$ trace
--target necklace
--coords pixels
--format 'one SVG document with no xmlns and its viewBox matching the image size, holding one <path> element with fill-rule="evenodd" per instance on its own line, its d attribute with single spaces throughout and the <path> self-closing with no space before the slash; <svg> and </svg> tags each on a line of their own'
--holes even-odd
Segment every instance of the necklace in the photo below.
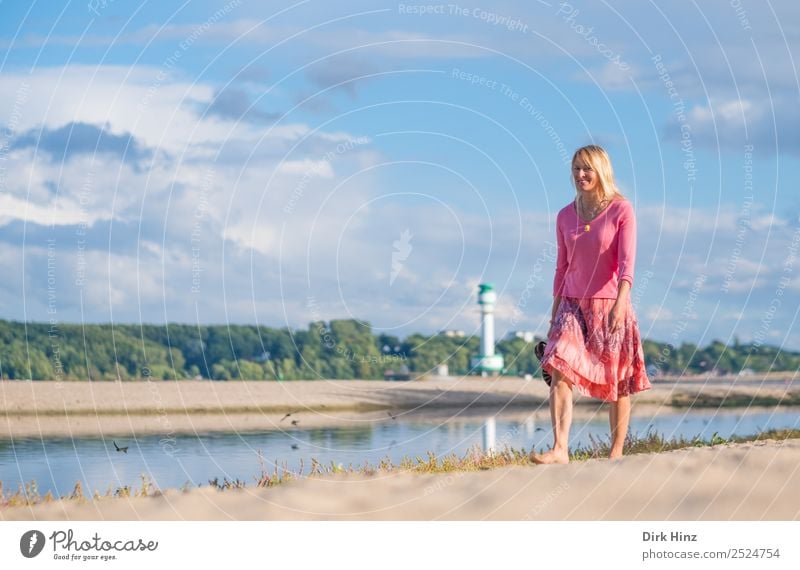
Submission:
<svg viewBox="0 0 800 570">
<path fill-rule="evenodd" d="M 591 210 L 591 214 L 587 215 L 580 214 L 585 223 L 584 228 L 584 232 L 590 232 L 590 221 L 597 217 L 598 214 L 603 211 L 607 203 L 607 199 L 603 199 L 596 207 Z M 582 200 L 580 196 L 578 197 L 579 213 L 581 209 L 585 213 L 587 213 L 587 209 Z M 586 222 L 587 218 L 589 222 Z"/>
</svg>

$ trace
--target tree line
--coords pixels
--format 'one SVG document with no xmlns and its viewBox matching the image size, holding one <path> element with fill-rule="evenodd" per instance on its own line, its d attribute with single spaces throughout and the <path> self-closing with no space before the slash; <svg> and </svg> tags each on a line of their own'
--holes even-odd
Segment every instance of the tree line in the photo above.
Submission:
<svg viewBox="0 0 800 570">
<path fill-rule="evenodd" d="M 409 371 L 412 375 L 432 373 L 439 364 L 447 364 L 450 375 L 470 374 L 470 359 L 479 352 L 479 338 L 475 336 L 456 337 L 412 334 L 403 339 L 388 334 L 374 334 L 369 324 L 355 320 L 312 321 L 306 330 L 243 325 L 138 325 L 26 323 L 0 320 L 0 375 L 4 379 L 63 380 L 123 380 L 146 379 L 173 380 L 197 378 L 225 380 L 381 379 L 387 371 Z M 743 372 L 797 371 L 800 367 L 800 353 L 766 345 L 744 344 L 735 339 L 731 346 L 716 340 L 702 348 L 690 343 L 677 346 L 647 340 L 643 341 L 645 361 L 653 375 L 694 374 L 712 372 L 735 374 Z M 539 364 L 533 352 L 534 345 L 518 337 L 499 341 L 496 349 L 504 356 L 507 375 L 539 374 Z"/>
</svg>

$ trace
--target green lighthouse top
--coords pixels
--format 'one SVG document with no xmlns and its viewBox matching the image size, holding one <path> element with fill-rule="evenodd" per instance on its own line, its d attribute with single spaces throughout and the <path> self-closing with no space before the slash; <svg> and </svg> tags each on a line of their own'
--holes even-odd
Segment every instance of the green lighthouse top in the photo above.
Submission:
<svg viewBox="0 0 800 570">
<path fill-rule="evenodd" d="M 497 299 L 497 296 L 492 283 L 484 283 L 479 285 L 478 304 L 484 306 L 489 307 L 493 306 Z"/>
</svg>

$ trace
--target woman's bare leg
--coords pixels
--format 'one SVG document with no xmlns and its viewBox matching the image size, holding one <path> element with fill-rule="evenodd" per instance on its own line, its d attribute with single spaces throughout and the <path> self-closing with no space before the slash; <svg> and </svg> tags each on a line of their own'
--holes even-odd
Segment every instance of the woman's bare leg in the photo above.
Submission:
<svg viewBox="0 0 800 570">
<path fill-rule="evenodd" d="M 612 442 L 609 458 L 612 459 L 622 457 L 623 453 L 623 448 L 628 430 L 631 409 L 630 396 L 620 396 L 616 402 L 612 402 L 609 412 L 609 418 L 611 430 Z"/>
<path fill-rule="evenodd" d="M 569 462 L 569 453 L 568 446 L 569 434 L 572 418 L 572 385 L 557 371 L 553 370 L 549 401 L 554 437 L 554 444 L 551 450 L 542 454 L 532 452 L 530 457 L 533 462 L 540 464 L 547 464 L 558 463 L 565 464 Z"/>
</svg>

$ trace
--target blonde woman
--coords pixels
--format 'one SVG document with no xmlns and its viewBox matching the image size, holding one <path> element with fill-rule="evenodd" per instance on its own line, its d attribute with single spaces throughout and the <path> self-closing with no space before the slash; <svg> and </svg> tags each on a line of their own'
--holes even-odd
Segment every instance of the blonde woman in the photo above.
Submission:
<svg viewBox="0 0 800 570">
<path fill-rule="evenodd" d="M 542 359 L 542 369 L 550 375 L 550 407 L 554 438 L 553 449 L 541 454 L 531 453 L 531 460 L 540 464 L 569 463 L 568 439 L 572 415 L 572 387 L 587 396 L 610 402 L 611 459 L 621 457 L 630 419 L 630 395 L 651 387 L 646 374 L 637 321 L 629 297 L 633 279 L 636 244 L 636 224 L 632 205 L 619 191 L 615 184 L 611 162 L 605 150 L 594 144 L 577 149 L 572 159 L 572 177 L 576 191 L 575 199 L 558 213 L 556 227 L 558 250 L 554 286 L 554 300 L 547 342 Z"/>
</svg>

